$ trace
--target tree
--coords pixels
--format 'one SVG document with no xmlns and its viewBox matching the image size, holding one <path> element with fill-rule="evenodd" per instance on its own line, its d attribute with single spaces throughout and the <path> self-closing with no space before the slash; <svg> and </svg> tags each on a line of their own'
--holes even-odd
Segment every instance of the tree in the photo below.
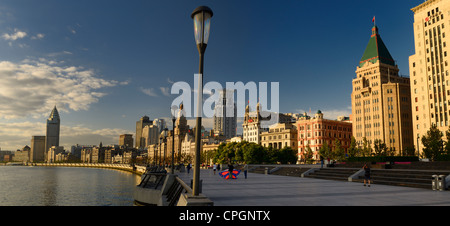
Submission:
<svg viewBox="0 0 450 226">
<path fill-rule="evenodd" d="M 319 154 L 322 158 L 327 159 L 332 158 L 331 150 L 330 149 L 328 145 L 328 142 L 325 140 L 323 143 L 323 144 L 319 150 Z"/>
<path fill-rule="evenodd" d="M 423 152 L 426 158 L 428 158 L 434 161 L 435 160 L 444 153 L 444 141 L 442 140 L 443 134 L 437 127 L 434 123 L 429 130 L 428 129 L 427 134 L 422 137 L 422 141 L 424 148 L 423 147 Z"/>
<path fill-rule="evenodd" d="M 339 139 L 335 139 L 334 144 L 334 151 L 332 153 L 332 158 L 338 161 L 344 161 L 345 159 L 345 151 L 343 147 L 342 149 L 341 141 L 340 143 Z"/>
<path fill-rule="evenodd" d="M 282 164 L 294 164 L 296 163 L 298 158 L 297 155 L 298 150 L 293 150 L 292 148 L 288 147 L 284 147 L 278 152 L 277 153 L 277 157 L 278 161 Z"/>
<path fill-rule="evenodd" d="M 305 148 L 305 152 L 303 153 L 305 153 L 304 158 L 305 156 L 305 163 L 309 164 L 313 163 L 313 153 L 309 145 L 308 144 Z"/>
<path fill-rule="evenodd" d="M 386 156 L 387 155 L 387 151 L 388 149 L 386 144 L 379 139 L 376 139 L 374 142 L 374 155 L 377 156 L 384 156 L 382 155 Z"/>
<path fill-rule="evenodd" d="M 351 138 L 351 142 L 350 146 L 348 150 L 348 153 L 349 157 L 356 157 L 358 154 L 358 148 L 356 146 L 356 141 L 355 137 L 352 136 Z"/>
<path fill-rule="evenodd" d="M 445 154 L 450 155 L 450 125 L 447 131 L 446 130 L 446 135 L 447 141 L 445 143 Z"/>
<path fill-rule="evenodd" d="M 363 147 L 361 155 L 362 153 L 362 157 L 370 156 L 372 152 L 372 150 L 371 146 L 368 142 L 366 138 L 367 137 L 363 137 Z"/>
</svg>

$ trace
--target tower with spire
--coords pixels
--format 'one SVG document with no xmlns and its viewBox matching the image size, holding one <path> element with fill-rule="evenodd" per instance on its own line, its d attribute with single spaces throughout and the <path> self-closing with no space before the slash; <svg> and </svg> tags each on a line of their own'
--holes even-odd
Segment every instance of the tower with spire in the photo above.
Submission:
<svg viewBox="0 0 450 226">
<path fill-rule="evenodd" d="M 47 154 L 47 153 L 52 146 L 56 146 L 57 147 L 59 146 L 60 128 L 60 117 L 57 109 L 55 105 L 48 119 L 47 120 L 46 134 L 45 141 L 45 152 L 43 153 Z M 45 158 L 46 160 L 46 156 L 45 154 Z"/>
<path fill-rule="evenodd" d="M 410 79 L 399 75 L 399 69 L 394 60 L 380 36 L 378 27 L 374 24 L 368 44 L 360 61 L 356 69 L 356 76 L 353 80 L 352 92 L 351 96 L 352 104 L 352 118 L 353 126 L 352 130 L 358 146 L 362 147 L 365 144 L 374 147 L 375 143 L 381 142 L 386 144 L 386 146 L 397 154 L 408 148 L 413 147 L 412 126 L 411 98 L 410 89 Z"/>
</svg>

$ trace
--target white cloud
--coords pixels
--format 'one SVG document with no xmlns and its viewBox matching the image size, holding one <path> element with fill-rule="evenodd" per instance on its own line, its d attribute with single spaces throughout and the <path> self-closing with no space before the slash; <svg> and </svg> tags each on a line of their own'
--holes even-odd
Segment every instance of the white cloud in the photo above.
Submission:
<svg viewBox="0 0 450 226">
<path fill-rule="evenodd" d="M 48 114 L 48 109 L 52 109 L 55 104 L 63 111 L 74 110 L 72 111 L 88 110 L 90 105 L 96 102 L 107 93 L 100 92 L 99 89 L 116 86 L 119 82 L 112 80 L 106 80 L 98 77 L 93 71 L 73 66 L 67 67 L 57 66 L 58 62 L 41 59 L 38 61 L 26 60 L 20 63 L 15 63 L 7 61 L 0 61 L 0 78 L 2 82 L 0 84 L 0 118 L 11 119 L 31 116 L 36 118 Z"/>
<path fill-rule="evenodd" d="M 19 30 L 18 29 L 14 29 L 14 33 L 12 34 L 8 34 L 6 33 L 2 35 L 2 38 L 5 40 L 16 41 L 14 40 L 21 39 L 27 36 L 27 33 Z"/>
<path fill-rule="evenodd" d="M 169 88 L 167 87 L 160 87 L 160 89 L 163 95 L 166 96 L 170 96 L 171 95 L 169 91 Z"/>
<path fill-rule="evenodd" d="M 348 109 L 337 109 L 323 110 L 322 113 L 324 114 L 324 118 L 330 119 L 332 120 L 336 120 L 339 116 L 343 116 L 350 117 L 348 116 L 352 113 L 351 111 L 351 107 L 346 108 Z"/>
<path fill-rule="evenodd" d="M 153 88 L 149 88 L 147 89 L 140 87 L 140 90 L 145 94 L 149 96 L 156 97 L 158 96 L 154 90 Z"/>
<path fill-rule="evenodd" d="M 120 134 L 134 134 L 133 132 L 122 129 L 113 128 L 97 129 L 92 129 L 83 125 L 69 126 L 62 124 L 61 126 L 60 141 L 60 146 L 64 146 L 66 150 L 70 150 L 70 146 L 78 144 L 83 145 L 97 145 L 101 142 L 105 145 L 114 144 L 118 144 Z M 15 150 L 23 148 L 26 144 L 30 146 L 32 136 L 45 136 L 46 126 L 45 122 L 28 122 L 12 123 L 6 123 L 0 122 L 0 147 L 4 150 Z M 65 115 L 61 115 L 62 119 Z"/>
<path fill-rule="evenodd" d="M 36 35 L 31 37 L 31 39 L 35 40 L 38 39 L 42 39 L 46 36 L 44 34 L 40 33 Z"/>
<path fill-rule="evenodd" d="M 328 109 L 322 110 L 324 109 L 320 109 L 326 119 L 335 120 L 340 116 L 344 116 L 349 117 L 349 116 L 352 112 L 351 110 L 351 106 L 346 107 L 348 108 L 342 109 Z M 301 113 L 302 114 L 306 112 L 308 115 L 313 116 L 318 110 L 311 109 L 311 112 L 309 112 L 309 110 L 298 109 L 294 112 L 299 113 Z"/>
</svg>

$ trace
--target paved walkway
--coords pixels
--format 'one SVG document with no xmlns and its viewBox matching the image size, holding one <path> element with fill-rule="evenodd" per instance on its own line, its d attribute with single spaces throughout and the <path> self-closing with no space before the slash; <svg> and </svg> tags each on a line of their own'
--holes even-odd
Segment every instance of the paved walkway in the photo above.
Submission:
<svg viewBox="0 0 450 226">
<path fill-rule="evenodd" d="M 248 178 L 244 179 L 243 171 L 236 180 L 226 180 L 219 176 L 217 172 L 214 176 L 212 170 L 201 170 L 200 176 L 203 181 L 202 188 L 202 192 L 213 201 L 215 206 L 450 206 L 450 191 L 434 191 L 430 189 L 425 189 L 383 185 L 374 184 L 369 187 L 364 187 L 362 183 L 294 177 L 248 173 Z M 177 174 L 189 185 L 193 175 L 193 171 L 188 175 L 186 172 Z"/>
</svg>

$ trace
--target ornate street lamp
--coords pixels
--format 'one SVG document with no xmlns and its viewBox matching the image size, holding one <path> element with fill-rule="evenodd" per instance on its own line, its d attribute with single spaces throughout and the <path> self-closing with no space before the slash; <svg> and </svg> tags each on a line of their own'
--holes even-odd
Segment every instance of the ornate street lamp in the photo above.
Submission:
<svg viewBox="0 0 450 226">
<path fill-rule="evenodd" d="M 193 187 L 193 195 L 198 197 L 199 193 L 200 169 L 200 160 L 201 138 L 201 127 L 202 113 L 201 109 L 203 104 L 202 103 L 203 75 L 203 69 L 204 53 L 206 49 L 209 38 L 210 30 L 211 19 L 213 15 L 212 11 L 209 7 L 203 6 L 198 7 L 192 12 L 191 17 L 194 22 L 194 29 L 195 39 L 199 53 L 200 57 L 199 61 L 199 89 L 197 93 L 197 108 L 196 128 L 195 143 L 196 149 L 194 166 Z"/>
<path fill-rule="evenodd" d="M 166 127 L 164 130 L 164 136 L 163 140 L 165 145 L 164 146 L 164 151 L 163 164 L 164 169 L 166 165 L 166 156 L 167 146 L 167 142 L 168 130 Z"/>
<path fill-rule="evenodd" d="M 172 133 L 172 159 L 171 174 L 174 174 L 174 143 L 175 137 L 174 130 L 175 126 L 176 116 L 175 117 L 178 108 L 176 107 L 178 106 L 174 105 L 171 107 L 172 117 L 173 126 Z"/>
</svg>

